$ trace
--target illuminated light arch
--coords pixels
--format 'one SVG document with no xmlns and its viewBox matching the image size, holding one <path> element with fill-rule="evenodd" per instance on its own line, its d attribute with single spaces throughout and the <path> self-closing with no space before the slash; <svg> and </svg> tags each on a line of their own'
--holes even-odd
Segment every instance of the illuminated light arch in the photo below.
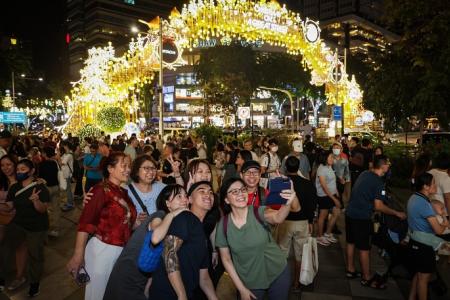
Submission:
<svg viewBox="0 0 450 300">
<path fill-rule="evenodd" d="M 230 42 L 234 39 L 250 42 L 261 41 L 270 45 L 285 48 L 287 53 L 301 57 L 300 63 L 311 72 L 311 83 L 318 86 L 325 85 L 327 104 L 338 104 L 345 103 L 345 112 L 356 116 L 361 110 L 362 92 L 354 77 L 350 80 L 344 70 L 340 82 L 330 81 L 330 75 L 336 64 L 335 54 L 320 38 L 320 30 L 317 22 L 308 19 L 302 20 L 299 13 L 292 12 L 274 0 L 270 1 L 262 0 L 257 1 L 241 0 L 192 0 L 189 4 L 184 5 L 181 13 L 174 7 L 168 20 L 161 21 L 157 18 L 146 23 L 149 28 L 147 33 L 130 42 L 128 51 L 122 57 L 115 57 L 113 46 L 89 49 L 89 56 L 81 73 L 81 79 L 73 84 L 73 88 L 69 103 L 69 120 L 65 131 L 73 131 L 85 123 L 95 122 L 96 111 L 103 106 L 121 106 L 129 116 L 130 121 L 136 121 L 139 105 L 134 92 L 145 83 L 150 82 L 160 67 L 159 50 L 159 28 L 162 23 L 163 40 L 172 40 L 180 50 L 178 58 L 170 64 L 163 63 L 164 67 L 173 69 L 187 63 L 181 58 L 182 51 L 192 50 L 202 41 L 208 41 L 213 38 L 220 39 L 223 43 Z"/>
</svg>

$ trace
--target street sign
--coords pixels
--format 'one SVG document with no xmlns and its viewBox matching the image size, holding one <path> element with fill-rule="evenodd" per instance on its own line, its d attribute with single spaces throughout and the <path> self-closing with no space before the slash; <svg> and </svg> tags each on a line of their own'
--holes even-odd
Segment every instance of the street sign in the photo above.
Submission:
<svg viewBox="0 0 450 300">
<path fill-rule="evenodd" d="M 336 121 L 341 121 L 342 119 L 342 106 L 334 106 L 333 109 L 333 119 Z"/>
<path fill-rule="evenodd" d="M 164 42 L 163 40 L 162 54 L 164 63 L 171 64 L 177 61 L 179 55 L 179 51 L 176 44 L 171 40 L 165 40 Z"/>
<path fill-rule="evenodd" d="M 250 107 L 239 107 L 238 110 L 238 115 L 240 119 L 246 119 L 250 118 Z"/>
<path fill-rule="evenodd" d="M 0 123 L 8 124 L 15 123 L 25 124 L 26 122 L 26 116 L 25 112 L 0 112 Z"/>
</svg>

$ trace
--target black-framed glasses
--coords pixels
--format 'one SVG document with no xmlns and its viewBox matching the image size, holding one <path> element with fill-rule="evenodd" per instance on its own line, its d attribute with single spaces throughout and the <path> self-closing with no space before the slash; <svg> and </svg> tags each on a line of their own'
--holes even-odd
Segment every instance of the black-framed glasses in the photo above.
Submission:
<svg viewBox="0 0 450 300">
<path fill-rule="evenodd" d="M 146 172 L 154 172 L 158 169 L 156 167 L 150 166 L 144 166 L 139 168 L 142 169 Z"/>
<path fill-rule="evenodd" d="M 245 187 L 239 188 L 238 188 L 231 190 L 226 193 L 231 194 L 234 196 L 238 196 L 241 192 L 243 194 L 247 194 L 248 190 L 247 191 L 247 187 L 243 186 Z"/>
</svg>

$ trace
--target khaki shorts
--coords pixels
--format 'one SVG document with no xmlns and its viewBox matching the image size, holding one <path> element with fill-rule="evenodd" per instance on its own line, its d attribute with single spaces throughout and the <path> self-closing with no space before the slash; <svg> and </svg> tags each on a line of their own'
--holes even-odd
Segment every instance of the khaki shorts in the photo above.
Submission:
<svg viewBox="0 0 450 300">
<path fill-rule="evenodd" d="M 303 245 L 307 242 L 307 238 L 310 236 L 309 231 L 309 225 L 307 220 L 293 221 L 286 220 L 281 224 L 278 225 L 278 243 L 281 249 L 286 255 L 288 258 L 291 245 L 292 243 L 294 247 L 294 252 L 296 261 L 300 262 L 302 257 Z"/>
</svg>

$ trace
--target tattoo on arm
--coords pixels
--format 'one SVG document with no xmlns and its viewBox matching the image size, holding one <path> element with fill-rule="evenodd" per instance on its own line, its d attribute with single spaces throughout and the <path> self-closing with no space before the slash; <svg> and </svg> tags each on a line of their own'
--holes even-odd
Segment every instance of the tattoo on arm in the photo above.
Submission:
<svg viewBox="0 0 450 300">
<path fill-rule="evenodd" d="M 164 246 L 164 251 L 163 255 L 166 268 L 167 274 L 169 274 L 173 272 L 179 271 L 180 267 L 179 266 L 179 261 L 178 257 L 177 252 L 180 248 L 183 242 L 183 240 L 177 237 L 172 235 L 168 235 L 165 239 Z"/>
</svg>

